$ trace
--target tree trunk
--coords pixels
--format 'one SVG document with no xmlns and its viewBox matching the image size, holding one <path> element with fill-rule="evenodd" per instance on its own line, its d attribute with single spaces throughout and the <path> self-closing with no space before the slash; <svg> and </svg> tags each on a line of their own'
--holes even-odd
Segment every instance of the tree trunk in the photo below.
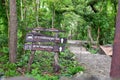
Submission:
<svg viewBox="0 0 120 80">
<path fill-rule="evenodd" d="M 36 0 L 36 27 L 39 27 L 39 0 Z"/>
<path fill-rule="evenodd" d="M 53 69 L 55 73 L 58 73 L 60 71 L 61 67 L 59 66 L 58 57 L 58 53 L 56 52 L 54 56 L 54 62 Z"/>
<path fill-rule="evenodd" d="M 90 41 L 90 43 L 94 43 L 94 41 L 92 37 L 91 31 L 91 27 L 89 25 L 88 30 L 88 37 Z"/>
<path fill-rule="evenodd" d="M 16 6 L 16 0 L 10 0 L 10 27 L 9 31 L 10 29 L 9 34 L 9 60 L 11 63 L 15 63 L 16 61 L 17 47 L 17 19 Z"/>
<path fill-rule="evenodd" d="M 110 76 L 113 78 L 119 78 L 120 80 L 120 0 L 119 0 L 118 11 L 118 13 L 116 21 L 116 27 L 114 40 L 113 51 L 112 61 L 111 68 Z"/>
<path fill-rule="evenodd" d="M 23 6 L 24 4 L 23 12 L 23 20 L 25 21 L 24 24 L 25 28 L 27 25 L 27 6 L 25 4 L 26 4 L 26 0 L 23 0 Z"/>
<path fill-rule="evenodd" d="M 8 22 L 8 34 L 10 30 L 9 31 L 10 26 L 9 28 L 10 24 L 10 20 L 9 11 L 9 7 L 8 0 L 5 0 L 6 13 Z M 8 36 L 9 38 L 9 35 Z"/>
<path fill-rule="evenodd" d="M 97 36 L 97 47 L 99 45 L 99 41 L 100 35 L 100 27 L 98 27 Z"/>
<path fill-rule="evenodd" d="M 54 28 L 54 24 L 55 14 L 55 8 L 53 8 L 52 17 L 52 28 Z"/>
<path fill-rule="evenodd" d="M 31 68 L 31 66 L 33 62 L 35 54 L 35 51 L 31 51 L 31 54 L 28 62 L 28 66 L 27 71 L 29 72 Z"/>
<path fill-rule="evenodd" d="M 23 1 L 21 0 L 20 5 L 21 3 L 21 21 L 23 21 L 23 10 L 22 5 L 23 7 Z"/>
</svg>

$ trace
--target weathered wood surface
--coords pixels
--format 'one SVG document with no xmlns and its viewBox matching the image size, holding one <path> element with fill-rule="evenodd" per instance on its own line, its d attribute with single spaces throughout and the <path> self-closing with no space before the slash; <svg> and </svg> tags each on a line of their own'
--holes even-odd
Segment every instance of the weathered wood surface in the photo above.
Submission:
<svg viewBox="0 0 120 80">
<path fill-rule="evenodd" d="M 46 45 L 34 44 L 25 44 L 24 49 L 26 50 L 30 50 L 34 51 L 38 50 L 52 52 L 60 52 L 64 51 L 64 46 L 50 46 Z"/>
<path fill-rule="evenodd" d="M 26 38 L 26 42 L 49 42 L 62 43 L 67 43 L 67 39 L 65 38 L 56 38 L 52 36 L 48 36 L 40 35 L 31 34 L 27 34 Z"/>
<path fill-rule="evenodd" d="M 100 54 L 104 54 L 110 56 L 112 56 L 113 52 L 113 47 L 111 46 L 100 46 L 99 54 L 100 52 Z"/>
<path fill-rule="evenodd" d="M 28 62 L 28 66 L 27 71 L 29 72 L 31 68 L 31 66 L 33 62 L 35 54 L 35 51 L 31 51 L 31 54 Z"/>
<path fill-rule="evenodd" d="M 64 31 L 53 28 L 49 28 L 49 29 L 41 27 L 37 27 L 35 28 L 27 28 L 27 30 L 37 31 L 41 31 L 54 32 L 66 32 Z"/>
<path fill-rule="evenodd" d="M 55 52 L 54 59 L 54 68 L 53 66 L 54 72 L 59 72 L 60 68 L 59 64 L 58 63 L 58 53 L 64 51 L 64 45 L 62 44 L 67 43 L 67 39 L 63 38 L 59 38 L 58 36 L 59 34 L 57 33 L 62 32 L 66 32 L 64 31 L 53 28 L 50 28 L 48 29 L 40 27 L 35 27 L 37 28 L 31 28 L 27 29 L 32 31 L 26 35 L 26 42 L 28 43 L 25 43 L 24 48 L 26 50 L 31 50 L 32 52 L 35 51 L 40 50 L 42 51 Z M 32 53 L 30 57 L 30 59 L 28 65 L 28 70 L 30 70 L 30 67 L 33 61 L 34 57 L 34 53 Z M 54 36 L 50 36 L 42 34 L 40 33 L 42 32 L 55 32 Z M 42 42 L 46 43 L 50 42 L 54 44 L 55 45 L 43 44 L 40 43 L 44 43 Z M 60 46 L 61 43 L 63 46 Z"/>
</svg>

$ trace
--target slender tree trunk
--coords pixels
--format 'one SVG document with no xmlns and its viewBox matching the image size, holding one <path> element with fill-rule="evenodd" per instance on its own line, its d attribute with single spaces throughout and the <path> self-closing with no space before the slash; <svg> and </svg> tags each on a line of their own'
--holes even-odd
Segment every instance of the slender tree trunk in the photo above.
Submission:
<svg viewBox="0 0 120 80">
<path fill-rule="evenodd" d="M 58 53 L 55 53 L 54 58 L 54 62 L 53 69 L 55 73 L 58 73 L 60 71 L 61 67 L 59 66 L 58 57 Z"/>
<path fill-rule="evenodd" d="M 23 10 L 23 20 L 25 21 L 24 24 L 26 27 L 27 25 L 27 20 L 26 22 L 27 16 L 26 18 L 27 14 L 27 6 L 24 4 L 26 4 L 26 0 L 23 0 L 24 9 Z"/>
<path fill-rule="evenodd" d="M 10 29 L 9 34 L 9 60 L 11 63 L 15 63 L 16 61 L 17 47 L 17 19 L 16 6 L 16 0 L 10 0 L 10 27 L 9 31 Z"/>
<path fill-rule="evenodd" d="M 9 31 L 10 22 L 9 9 L 9 3 L 8 2 L 10 1 L 6 0 L 5 0 L 6 12 L 7 17 L 8 21 L 8 34 L 10 30 Z M 9 38 L 9 35 L 8 36 Z"/>
<path fill-rule="evenodd" d="M 100 27 L 98 27 L 97 36 L 97 47 L 99 45 L 99 41 L 100 35 Z"/>
<path fill-rule="evenodd" d="M 39 27 L 39 0 L 36 0 L 36 26 Z"/>
<path fill-rule="evenodd" d="M 9 8 L 8 10 L 9 6 L 8 2 L 9 1 L 5 0 L 6 12 L 7 18 L 9 23 Z"/>
<path fill-rule="evenodd" d="M 55 14 L 55 9 L 53 9 L 52 16 L 52 28 L 54 28 L 54 24 Z"/>
<path fill-rule="evenodd" d="M 114 4 L 114 11 L 115 15 L 114 20 L 116 23 L 116 19 L 117 7 L 117 0 L 115 0 L 113 4 Z M 116 25 L 115 23 L 114 26 Z"/>
<path fill-rule="evenodd" d="M 120 80 L 120 4 L 120 0 L 119 0 L 118 11 L 116 22 L 116 27 L 114 40 L 113 51 L 112 61 L 111 68 L 110 76 L 113 78 L 119 78 L 118 80 Z"/>
<path fill-rule="evenodd" d="M 94 43 L 94 41 L 92 37 L 91 31 L 91 27 L 89 25 L 88 30 L 88 35 L 90 42 L 90 43 Z"/>
<path fill-rule="evenodd" d="M 23 21 L 23 7 L 22 9 L 23 5 L 23 0 L 21 0 L 20 5 L 21 3 L 21 21 Z"/>
<path fill-rule="evenodd" d="M 35 51 L 31 51 L 31 54 L 28 62 L 28 66 L 27 71 L 29 72 L 31 68 L 31 66 L 33 62 L 35 54 Z"/>
</svg>

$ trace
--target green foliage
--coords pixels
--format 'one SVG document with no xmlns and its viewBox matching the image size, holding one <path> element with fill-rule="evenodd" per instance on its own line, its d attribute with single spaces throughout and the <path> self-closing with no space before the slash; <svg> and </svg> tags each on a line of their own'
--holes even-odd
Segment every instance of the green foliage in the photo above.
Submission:
<svg viewBox="0 0 120 80">
<path fill-rule="evenodd" d="M 34 75 L 28 75 L 26 76 L 33 77 L 37 80 L 59 80 L 58 76 L 47 75 L 43 75 L 37 74 L 36 75 L 32 76 Z"/>
<path fill-rule="evenodd" d="M 53 73 L 53 67 L 54 57 L 54 53 L 50 53 L 41 51 L 37 51 L 35 54 L 34 60 L 31 66 L 32 69 L 31 70 L 29 73 L 25 73 L 29 76 L 32 76 L 38 80 L 58 80 L 60 75 L 66 75 L 64 76 L 69 75 L 73 75 L 78 72 L 83 71 L 84 71 L 84 68 L 79 65 L 78 64 L 74 59 L 74 55 L 72 53 L 71 54 L 69 50 L 65 50 L 65 52 L 61 52 L 59 55 L 59 64 L 61 67 L 61 69 L 60 74 L 57 75 Z M 27 69 L 27 61 L 30 59 L 28 58 L 30 53 L 28 51 L 26 55 L 25 53 L 24 56 L 22 56 L 20 60 L 17 64 L 17 66 L 22 67 L 26 67 Z"/>
<path fill-rule="evenodd" d="M 71 37 L 71 39 L 86 40 L 88 39 L 87 30 L 88 29 L 87 26 L 90 26 L 92 30 L 91 33 L 94 40 L 96 40 L 98 35 L 97 32 L 99 27 L 100 29 L 100 33 L 99 44 L 109 44 L 113 42 L 115 26 L 115 18 L 117 10 L 117 7 L 118 1 L 110 1 L 112 0 L 104 1 L 105 0 L 101 1 L 100 0 L 96 2 L 95 0 L 40 0 L 40 5 L 38 11 L 38 15 L 39 25 L 43 27 L 50 28 L 51 28 L 52 17 L 52 13 L 54 9 L 55 11 L 55 16 L 54 23 L 54 27 L 58 29 L 64 30 L 67 32 L 63 35 L 68 38 Z M 28 27 L 36 27 L 36 0 L 28 1 L 26 0 L 21 2 L 21 0 L 17 0 L 17 4 L 18 20 L 18 44 L 23 45 L 24 43 L 26 32 L 29 32 L 25 30 L 27 26 Z M 0 45 L 1 43 L 0 47 L 4 47 L 8 47 L 8 20 L 9 10 L 8 13 L 6 12 L 9 8 L 9 2 L 10 1 L 6 0 L 6 3 L 1 1 L 0 6 L 0 11 L 1 9 L 0 16 Z M 23 50 L 22 47 L 19 46 L 18 49 L 19 53 L 23 53 L 22 50 Z M 93 5 L 94 9 L 97 10 L 96 14 L 90 5 Z M 23 20 L 22 18 L 23 16 Z M 0 48 L 2 49 L 4 48 Z M 7 5 L 4 5 L 5 4 Z"/>
<path fill-rule="evenodd" d="M 15 70 L 17 69 L 17 65 L 16 64 L 12 64 L 8 62 L 2 65 L 0 65 L 1 69 L 0 70 L 1 73 L 4 73 L 4 76 L 16 76 L 20 74 Z"/>
<path fill-rule="evenodd" d="M 88 51 L 93 54 L 96 54 L 98 51 L 98 49 L 89 48 Z"/>
<path fill-rule="evenodd" d="M 19 74 L 16 72 L 16 65 L 14 64 L 9 63 L 8 60 L 9 62 L 8 58 L 8 54 L 2 53 L 0 53 L 0 73 L 3 73 L 5 77 L 6 76 L 14 76 Z"/>
<path fill-rule="evenodd" d="M 29 59 L 30 52 L 29 51 L 25 51 L 24 52 L 23 47 L 25 40 L 26 33 L 30 31 L 25 30 L 28 27 L 37 27 L 36 16 L 38 16 L 39 26 L 47 28 L 51 28 L 52 20 L 53 15 L 51 14 L 55 11 L 54 27 L 61 30 L 65 30 L 66 32 L 67 33 L 62 34 L 61 32 L 60 37 L 66 37 L 69 39 L 88 40 L 88 34 L 87 30 L 89 25 L 91 28 L 91 34 L 93 38 L 94 42 L 97 38 L 99 35 L 99 44 L 110 44 L 113 42 L 115 27 L 115 19 L 117 11 L 117 7 L 118 1 L 116 0 L 115 1 L 111 0 L 97 0 L 99 1 L 93 0 L 40 0 L 39 8 L 38 10 L 38 14 L 35 13 L 37 13 L 36 6 L 36 0 L 17 0 L 17 4 L 18 30 L 18 53 L 18 61 L 16 64 L 12 64 L 7 61 L 9 61 L 9 57 L 8 38 L 9 38 L 8 29 L 9 19 L 8 21 L 9 11 L 9 0 L 0 0 L 0 51 L 0 72 L 4 72 L 6 76 L 12 76 L 19 75 L 19 73 L 15 70 L 19 67 L 23 67 L 27 68 L 27 63 Z M 39 52 L 36 52 L 34 61 L 33 61 L 31 73 L 25 73 L 35 77 L 35 78 L 39 80 L 56 80 L 58 79 L 58 75 L 54 75 L 53 72 L 53 66 L 52 68 L 53 63 L 53 59 L 54 53 L 52 53 L 37 51 Z M 79 66 L 75 60 L 73 59 L 74 55 L 67 50 L 65 52 L 61 52 L 59 55 L 59 60 L 61 68 L 61 75 L 72 75 L 80 71 L 84 71 L 84 68 L 80 67 Z M 91 53 L 96 53 L 97 50 L 91 49 L 89 44 L 89 49 Z M 46 72 L 52 75 L 44 75 L 42 74 Z M 100 32 L 98 36 L 98 30 L 100 27 Z M 45 33 L 48 34 L 50 33 Z"/>
<path fill-rule="evenodd" d="M 2 47 L 2 49 L 0 51 L 2 53 L 8 54 L 9 52 L 9 51 L 8 47 Z"/>
<path fill-rule="evenodd" d="M 20 59 L 17 63 L 17 66 L 21 67 L 25 65 L 27 66 L 27 63 L 29 59 L 30 53 L 31 52 L 26 52 L 26 54 L 22 55 Z"/>
<path fill-rule="evenodd" d="M 6 64 L 3 66 L 5 71 L 5 76 L 16 76 L 20 74 L 16 71 L 17 66 L 15 65 L 17 64 L 6 63 L 8 64 Z"/>
<path fill-rule="evenodd" d="M 53 67 L 54 57 L 54 53 L 45 52 L 41 51 L 37 51 L 35 54 L 34 60 L 31 66 L 31 70 L 32 71 L 28 72 L 26 70 L 28 66 L 28 62 L 30 54 L 30 51 L 26 51 L 25 54 L 20 57 L 19 58 L 17 63 L 13 64 L 9 63 L 8 61 L 9 57 L 8 59 L 8 54 L 2 54 L 1 52 L 0 61 L 0 72 L 3 73 L 4 73 L 4 75 L 8 77 L 11 76 L 17 76 L 22 74 L 17 71 L 18 68 L 25 68 L 25 72 L 24 73 L 28 76 L 34 77 L 35 79 L 40 80 L 58 80 L 60 76 L 71 76 L 77 73 L 77 72 L 84 71 L 84 68 L 79 65 L 78 62 L 75 61 L 74 56 L 75 58 L 74 54 L 70 53 L 71 52 L 67 49 L 66 48 L 65 52 L 61 52 L 59 55 L 59 64 L 61 67 L 60 73 L 58 74 L 53 73 Z"/>
<path fill-rule="evenodd" d="M 84 68 L 79 66 L 75 67 L 69 67 L 68 69 L 68 73 L 72 75 L 73 75 L 81 71 L 84 71 Z"/>
</svg>

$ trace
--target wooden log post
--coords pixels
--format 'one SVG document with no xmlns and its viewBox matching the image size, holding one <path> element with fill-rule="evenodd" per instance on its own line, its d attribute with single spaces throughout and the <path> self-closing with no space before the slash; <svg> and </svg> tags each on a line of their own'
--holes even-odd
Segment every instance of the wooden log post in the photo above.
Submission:
<svg viewBox="0 0 120 80">
<path fill-rule="evenodd" d="M 31 66 L 33 62 L 35 54 L 35 51 L 31 51 L 31 54 L 28 62 L 28 66 L 27 71 L 29 72 L 31 70 Z"/>
<path fill-rule="evenodd" d="M 116 27 L 114 40 L 113 51 L 112 61 L 111 68 L 110 76 L 113 78 L 119 78 L 118 80 L 120 80 L 120 4 L 120 0 L 119 0 L 118 11 L 116 23 Z M 115 79 L 113 79 L 113 80 L 114 80 Z"/>
<path fill-rule="evenodd" d="M 58 73 L 60 71 L 59 60 L 58 62 L 59 57 L 58 59 L 58 55 L 57 51 L 54 55 L 54 62 L 53 69 L 55 73 Z"/>
<path fill-rule="evenodd" d="M 58 52 L 55 52 L 54 57 L 54 62 L 53 69 L 55 73 L 58 73 L 60 70 L 60 68 L 58 60 L 59 56 L 58 57 Z M 58 33 L 56 33 L 55 36 L 55 38 L 58 38 Z"/>
</svg>

